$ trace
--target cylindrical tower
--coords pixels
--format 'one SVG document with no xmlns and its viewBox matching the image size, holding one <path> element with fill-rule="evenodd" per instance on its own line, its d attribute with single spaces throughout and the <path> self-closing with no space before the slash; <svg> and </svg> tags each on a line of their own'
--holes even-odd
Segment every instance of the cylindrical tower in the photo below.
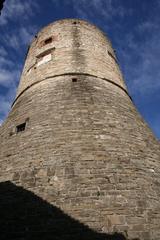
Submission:
<svg viewBox="0 0 160 240">
<path fill-rule="evenodd" d="M 29 48 L 16 97 L 9 115 L 0 129 L 0 140 L 1 182 L 9 181 L 34 193 L 51 204 L 58 207 L 71 217 L 79 221 L 95 231 L 107 233 L 112 232 L 123 232 L 129 239 L 136 238 L 143 240 L 159 240 L 160 234 L 160 192 L 159 188 L 160 180 L 160 145 L 135 108 L 129 96 L 113 49 L 110 42 L 99 29 L 85 21 L 74 19 L 68 19 L 55 22 L 42 29 L 35 38 Z"/>
</svg>

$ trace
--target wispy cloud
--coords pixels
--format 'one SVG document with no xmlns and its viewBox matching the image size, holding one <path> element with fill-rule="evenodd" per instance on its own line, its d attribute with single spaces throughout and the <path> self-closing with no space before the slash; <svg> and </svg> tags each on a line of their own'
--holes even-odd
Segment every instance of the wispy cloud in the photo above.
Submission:
<svg viewBox="0 0 160 240">
<path fill-rule="evenodd" d="M 14 66 L 14 63 L 8 59 L 6 59 L 8 58 L 2 55 L 1 54 L 0 52 L 0 64 L 1 72 L 3 68 L 6 67 L 10 67 Z"/>
<path fill-rule="evenodd" d="M 17 70 L 2 69 L 0 72 L 0 86 L 4 86 L 9 88 L 11 85 L 11 84 L 15 86 L 16 86 L 19 78 L 20 72 L 21 71 L 17 69 Z"/>
<path fill-rule="evenodd" d="M 77 19 L 78 18 L 82 18 L 87 20 L 91 20 L 91 18 L 93 23 L 95 18 L 96 19 L 96 23 L 97 22 L 99 18 L 99 21 L 108 20 L 112 20 L 114 16 L 115 17 L 123 17 L 129 14 L 131 14 L 131 9 L 129 9 L 126 11 L 124 7 L 121 5 L 117 4 L 117 0 L 90 0 L 92 1 L 84 0 L 52 0 L 52 3 L 56 6 L 61 5 L 63 1 L 64 6 L 65 5 L 72 5 L 73 8 L 76 14 Z"/>
<path fill-rule="evenodd" d="M 7 43 L 7 46 L 13 48 L 13 50 L 18 50 L 23 47 L 25 46 L 23 45 L 28 45 L 33 37 L 37 31 L 37 27 L 35 26 L 31 26 L 31 25 L 26 27 L 22 26 L 21 26 L 13 31 L 2 36 L 1 40 L 5 43 Z"/>
<path fill-rule="evenodd" d="M 149 32 L 151 31 L 151 33 L 154 31 L 159 29 L 159 26 L 153 22 L 148 20 L 143 22 L 137 26 L 137 31 L 138 31 L 142 33 L 146 33 L 146 31 L 150 31 Z"/>
<path fill-rule="evenodd" d="M 88 20 L 92 19 L 93 23 L 95 18 L 97 23 L 97 21 L 101 22 L 105 22 L 104 23 L 112 20 L 113 18 L 118 17 L 122 18 L 127 15 L 130 14 L 131 14 L 131 9 L 126 10 L 123 6 L 116 3 L 118 1 L 112 0 L 91 0 L 93 1 L 83 0 L 78 1 L 76 0 L 72 0 L 73 7 L 77 15 L 77 17 L 83 18 Z M 110 26 L 106 26 L 106 28 L 108 27 Z"/>
<path fill-rule="evenodd" d="M 7 115 L 7 114 L 10 109 L 10 100 L 6 97 L 0 96 L 0 110 L 1 112 L 0 125 L 3 123 L 3 117 Z"/>
<path fill-rule="evenodd" d="M 159 40 L 160 38 L 160 34 L 157 30 L 159 25 L 155 22 L 151 22 L 147 21 L 137 26 L 137 28 L 130 34 L 124 36 L 123 42 L 120 40 L 118 48 L 119 53 L 119 57 L 121 60 L 121 64 L 123 68 L 128 85 L 130 90 L 133 95 L 142 94 L 140 95 L 153 94 L 154 90 L 160 89 L 160 70 L 159 72 L 160 65 L 159 60 L 160 48 L 160 44 Z M 141 39 L 138 41 L 135 39 Z M 144 37 L 147 36 L 147 38 Z"/>
<path fill-rule="evenodd" d="M 20 67 L 17 63 L 16 67 L 14 63 L 12 60 L 10 60 L 8 53 L 5 49 L 6 48 L 0 47 L 0 79 L 0 86 L 1 86 L 5 87 L 10 88 L 12 84 L 12 88 L 14 84 L 15 87 L 17 83 L 17 79 L 19 78 L 20 69 Z"/>
<path fill-rule="evenodd" d="M 4 6 L 1 16 L 0 21 L 0 25 L 5 25 L 10 21 L 15 21 L 20 18 L 19 17 L 23 16 L 23 20 L 26 19 L 27 19 L 34 14 L 35 14 L 35 10 L 39 9 L 38 8 L 38 3 L 37 5 L 36 1 L 26 0 L 28 1 L 14 0 L 6 0 Z"/>
<path fill-rule="evenodd" d="M 14 0 L 6 0 L 4 6 L 0 19 L 1 36 L 0 41 L 1 45 L 0 50 L 0 91 L 0 123 L 5 118 L 10 108 L 11 103 L 15 96 L 17 87 L 21 72 L 21 68 L 22 68 L 20 60 L 21 58 L 22 60 L 25 53 L 24 49 L 27 49 L 27 45 L 28 45 L 35 34 L 37 30 L 37 26 L 31 22 L 32 17 L 34 17 L 36 13 L 39 9 L 38 1 L 26 0 L 28 1 Z"/>
<path fill-rule="evenodd" d="M 4 47 L 1 46 L 0 49 L 0 56 L 6 56 L 7 54 L 7 52 Z"/>
<path fill-rule="evenodd" d="M 2 124 L 4 119 L 8 113 L 11 107 L 11 102 L 13 101 L 16 91 L 16 86 L 13 84 L 11 84 L 12 87 L 7 89 L 7 91 L 5 95 L 0 95 L 0 114 L 1 112 L 0 117 L 0 125 Z"/>
<path fill-rule="evenodd" d="M 2 123 L 4 118 L 5 118 L 9 111 L 11 106 L 11 102 L 12 102 L 15 96 L 16 92 L 16 90 L 20 75 L 20 69 L 16 68 L 7 68 L 6 66 L 3 68 L 1 68 L 0 75 L 0 88 L 2 92 L 0 95 L 0 123 Z M 5 94 L 3 94 L 3 91 L 5 91 Z M 3 89 L 5 90 L 2 90 Z"/>
<path fill-rule="evenodd" d="M 11 105 L 11 103 L 13 100 L 15 96 L 16 92 L 16 90 L 20 75 L 20 69 L 2 69 L 0 72 L 0 87 L 1 89 L 4 88 L 6 93 L 4 94 L 0 94 L 0 123 L 2 123 L 4 118 L 5 118 L 10 109 Z"/>
</svg>

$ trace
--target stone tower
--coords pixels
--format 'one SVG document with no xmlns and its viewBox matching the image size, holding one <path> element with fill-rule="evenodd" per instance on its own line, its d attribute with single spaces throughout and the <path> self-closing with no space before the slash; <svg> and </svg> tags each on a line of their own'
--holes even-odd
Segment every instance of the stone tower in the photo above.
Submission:
<svg viewBox="0 0 160 240">
<path fill-rule="evenodd" d="M 143 240 L 160 240 L 160 146 L 147 125 L 137 111 L 128 93 L 113 49 L 109 40 L 99 29 L 85 21 L 74 19 L 68 19 L 55 22 L 42 29 L 32 42 L 27 55 L 16 97 L 8 117 L 0 129 L 0 182 L 8 181 L 33 193 L 50 204 L 59 208 L 65 213 L 94 231 L 108 233 L 121 232 L 130 239 L 136 238 Z"/>
</svg>

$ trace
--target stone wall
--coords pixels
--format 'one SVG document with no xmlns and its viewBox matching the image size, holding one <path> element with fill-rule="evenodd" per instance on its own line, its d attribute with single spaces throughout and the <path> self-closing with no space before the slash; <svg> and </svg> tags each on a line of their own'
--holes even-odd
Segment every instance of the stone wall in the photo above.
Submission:
<svg viewBox="0 0 160 240">
<path fill-rule="evenodd" d="M 0 130 L 0 182 L 11 181 L 18 186 L 22 186 L 50 204 L 59 208 L 67 214 L 95 231 L 103 233 L 120 232 L 130 239 L 137 238 L 144 240 L 159 240 L 160 234 L 160 171 L 159 167 L 160 153 L 160 146 L 147 125 L 137 111 L 128 94 L 116 61 L 107 53 L 108 49 L 114 55 L 110 42 L 104 38 L 103 34 L 93 26 L 83 21 L 75 20 L 64 20 L 52 24 L 42 30 L 31 45 L 22 75 L 16 100 L 8 117 Z M 50 44 L 55 54 L 50 61 L 45 60 L 43 51 L 37 47 L 39 43 L 43 49 L 44 40 L 51 41 L 50 36 L 54 33 L 59 35 L 55 38 L 55 43 L 48 43 L 44 47 L 45 54 Z M 35 61 L 37 54 L 41 57 L 42 64 L 36 65 L 36 69 L 32 68 L 30 73 L 26 72 Z M 18 131 L 18 126 L 25 123 L 25 131 Z M 73 32 L 77 32 L 79 37 L 74 38 Z M 79 47 L 84 54 L 79 54 Z"/>
</svg>

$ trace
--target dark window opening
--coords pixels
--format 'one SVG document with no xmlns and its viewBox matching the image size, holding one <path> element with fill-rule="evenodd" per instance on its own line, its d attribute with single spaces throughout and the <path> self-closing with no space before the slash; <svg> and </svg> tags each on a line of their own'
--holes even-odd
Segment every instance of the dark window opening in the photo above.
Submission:
<svg viewBox="0 0 160 240">
<path fill-rule="evenodd" d="M 27 71 L 27 73 L 30 73 L 33 68 L 35 69 L 35 64 L 33 64 Z"/>
<path fill-rule="evenodd" d="M 76 20 L 74 23 L 73 21 L 73 24 L 77 24 Z"/>
<path fill-rule="evenodd" d="M 51 52 L 55 50 L 55 47 L 52 48 L 48 49 L 36 56 L 38 59 L 41 58 L 42 58 L 47 55 L 51 53 L 53 53 Z"/>
<path fill-rule="evenodd" d="M 26 71 L 29 72 L 30 72 L 30 71 L 32 67 L 31 67 Z"/>
<path fill-rule="evenodd" d="M 108 51 L 108 55 L 113 59 L 114 59 L 117 64 L 117 59 L 113 56 L 111 52 Z"/>
<path fill-rule="evenodd" d="M 49 38 L 44 41 L 44 44 L 48 44 L 52 42 L 52 37 Z"/>
<path fill-rule="evenodd" d="M 77 82 L 77 78 L 72 78 L 72 82 Z"/>
<path fill-rule="evenodd" d="M 21 124 L 17 126 L 16 127 L 16 132 L 18 133 L 24 131 L 26 126 L 26 122 Z"/>
</svg>

